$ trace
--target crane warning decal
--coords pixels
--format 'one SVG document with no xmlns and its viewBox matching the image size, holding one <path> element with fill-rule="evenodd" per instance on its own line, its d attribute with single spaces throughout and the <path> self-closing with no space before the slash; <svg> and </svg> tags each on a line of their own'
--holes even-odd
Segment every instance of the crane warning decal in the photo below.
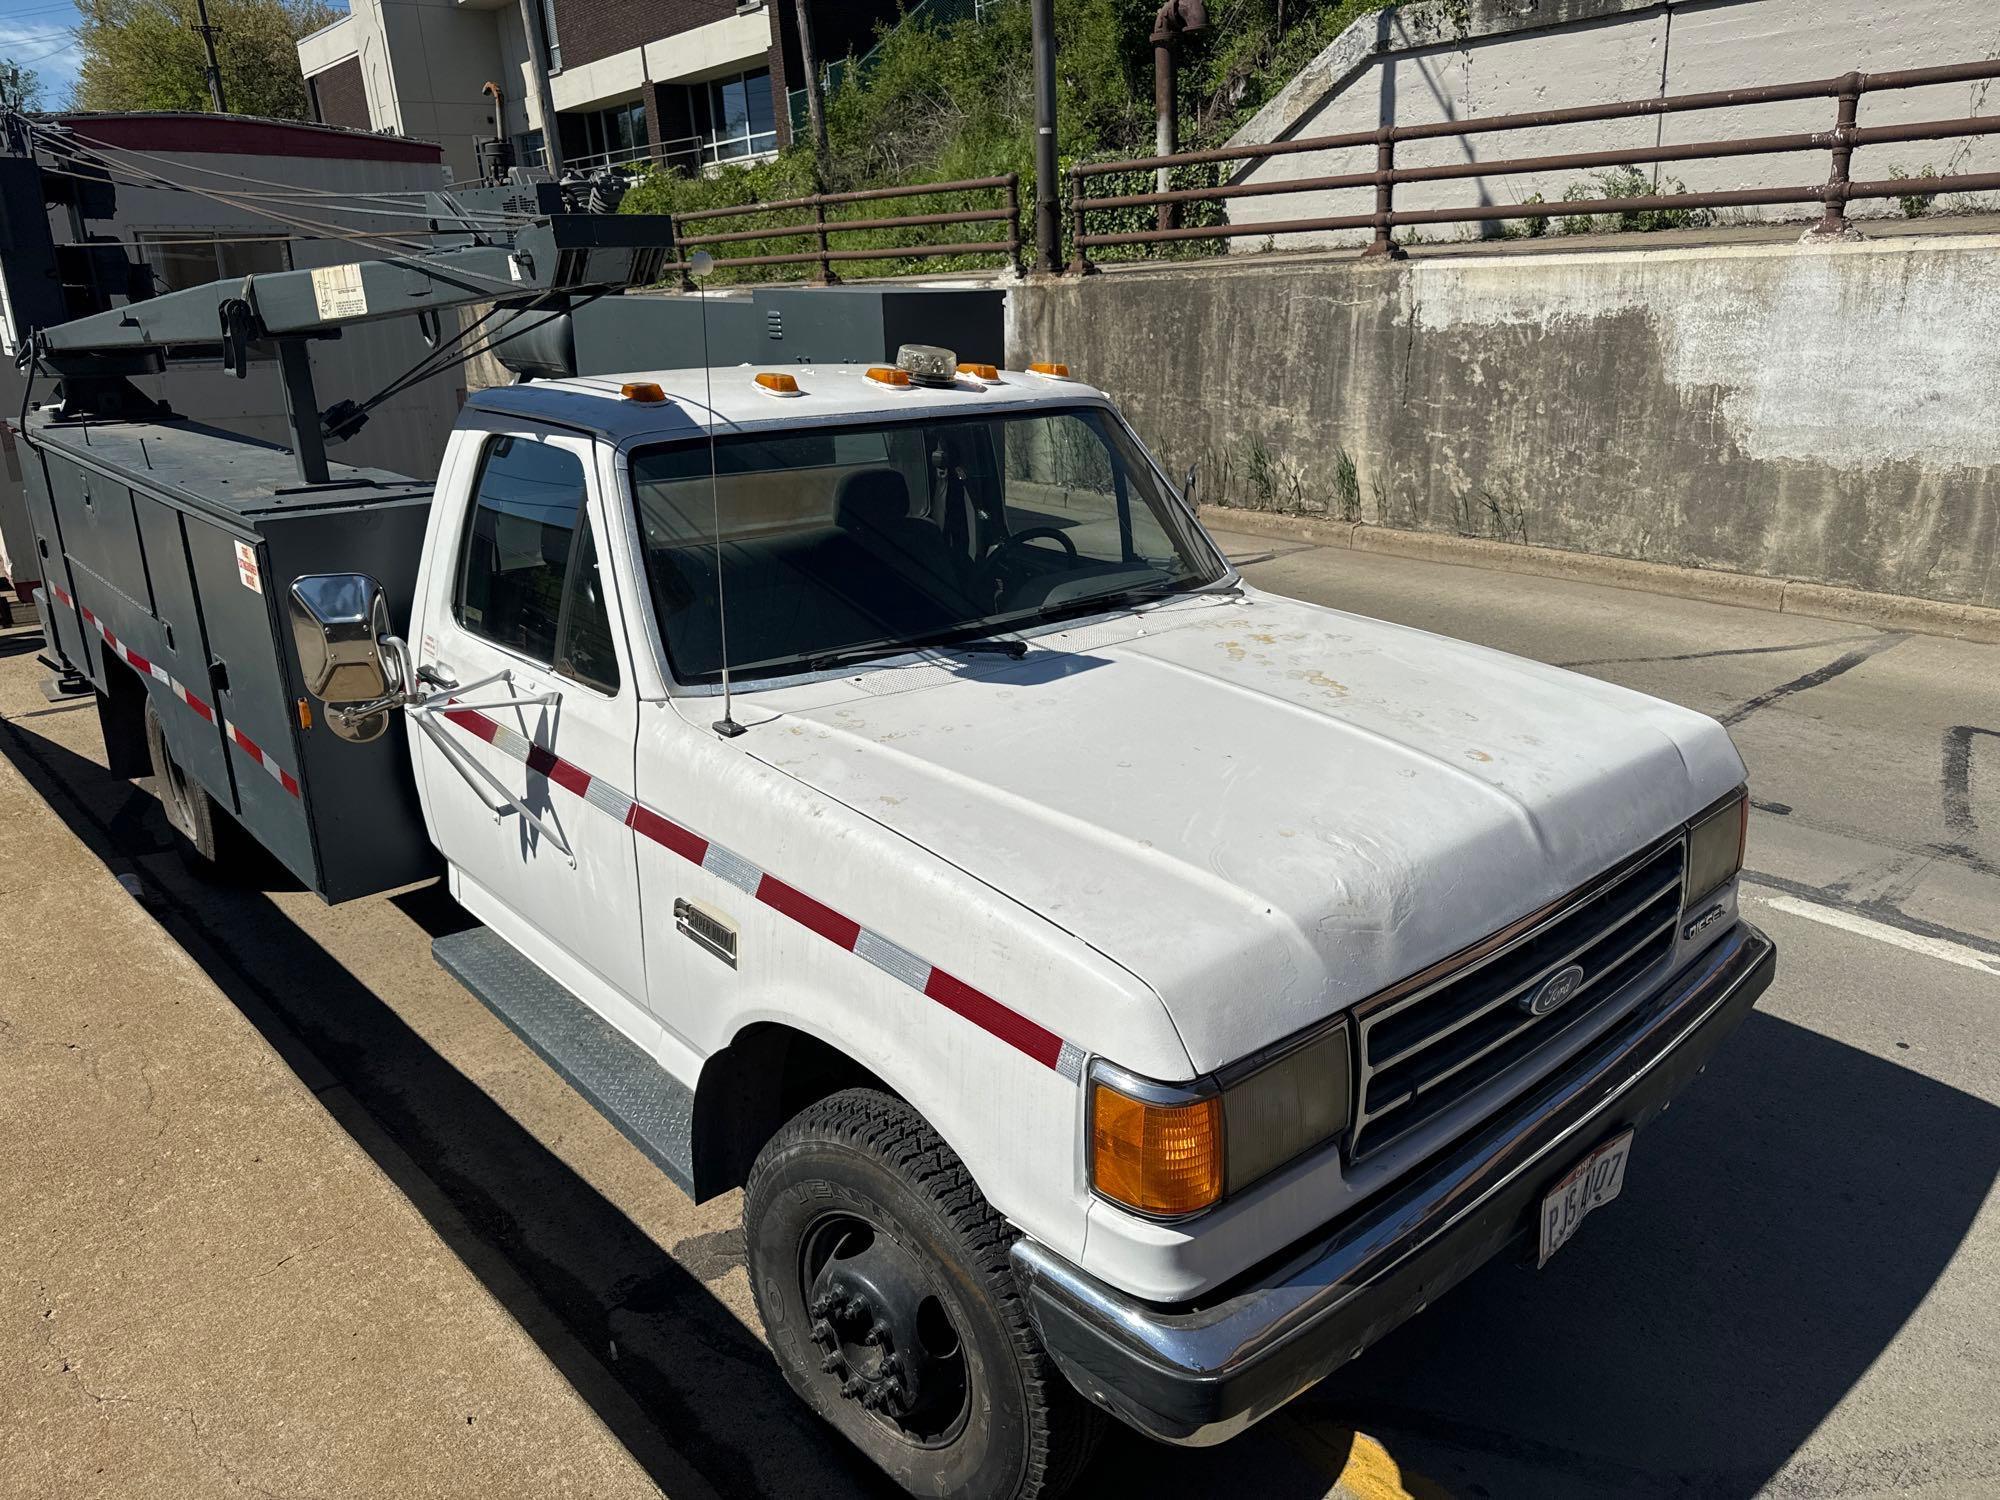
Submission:
<svg viewBox="0 0 2000 1500">
<path fill-rule="evenodd" d="M 351 263 L 312 269 L 311 276 L 317 310 L 320 317 L 327 320 L 364 315 L 368 311 L 361 265 Z"/>
</svg>

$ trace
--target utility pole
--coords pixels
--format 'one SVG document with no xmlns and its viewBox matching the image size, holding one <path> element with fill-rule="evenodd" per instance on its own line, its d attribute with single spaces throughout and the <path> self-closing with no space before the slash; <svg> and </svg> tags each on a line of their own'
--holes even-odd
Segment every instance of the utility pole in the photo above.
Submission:
<svg viewBox="0 0 2000 1500">
<path fill-rule="evenodd" d="M 829 147 L 821 80 L 817 61 L 810 0 L 796 0 L 797 25 L 814 157 L 815 192 L 826 191 L 826 175 Z"/>
<path fill-rule="evenodd" d="M 548 40 L 543 23 L 539 0 L 518 0 L 529 59 L 529 70 L 534 91 L 536 111 L 541 122 L 543 161 L 553 179 L 560 181 L 563 166 L 561 153 L 559 124 L 553 102 L 548 76 Z"/>
<path fill-rule="evenodd" d="M 210 24 L 205 0 L 196 0 L 199 22 L 197 29 L 202 39 L 206 56 L 205 75 L 213 110 L 217 114 L 227 114 L 227 110 L 216 49 L 215 38 L 218 29 Z"/>
<path fill-rule="evenodd" d="M 1031 26 L 1035 81 L 1036 136 L 1035 147 L 1036 187 L 1035 211 L 1036 273 L 1055 276 L 1060 270 L 1060 229 L 1057 163 L 1055 52 L 1056 42 L 1052 0 L 1031 0 Z"/>
<path fill-rule="evenodd" d="M 1156 130 L 1155 155 L 1168 156 L 1178 152 L 1177 65 L 1180 40 L 1185 35 L 1208 28 L 1204 0 L 1167 0 L 1156 15 L 1151 41 L 1154 48 L 1156 97 Z M 1179 227 L 1178 204 L 1164 203 L 1157 206 L 1156 227 L 1162 231 Z M 1171 191 L 1171 168 L 1156 168 L 1156 193 Z"/>
</svg>

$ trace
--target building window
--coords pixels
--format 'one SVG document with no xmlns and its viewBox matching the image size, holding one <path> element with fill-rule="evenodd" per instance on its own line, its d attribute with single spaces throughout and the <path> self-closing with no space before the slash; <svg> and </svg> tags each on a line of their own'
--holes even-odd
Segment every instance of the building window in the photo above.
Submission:
<svg viewBox="0 0 2000 1500">
<path fill-rule="evenodd" d="M 540 0 L 536 8 L 540 22 L 542 44 L 546 69 L 552 74 L 562 72 L 561 46 L 557 25 L 555 0 Z"/>
<path fill-rule="evenodd" d="M 645 104 L 637 100 L 600 110 L 569 112 L 559 115 L 562 151 L 566 167 L 589 167 L 624 164 L 649 155 L 649 136 Z"/>
<path fill-rule="evenodd" d="M 693 173 L 724 163 L 745 160 L 776 152 L 777 140 L 769 69 L 756 70 L 688 85 L 661 87 L 662 107 L 680 128 L 669 128 L 659 155 L 672 165 Z"/>
<path fill-rule="evenodd" d="M 713 160 L 722 161 L 766 153 L 777 148 L 769 69 L 761 69 L 731 78 L 712 80 L 708 83 L 711 129 L 709 140 Z"/>
</svg>

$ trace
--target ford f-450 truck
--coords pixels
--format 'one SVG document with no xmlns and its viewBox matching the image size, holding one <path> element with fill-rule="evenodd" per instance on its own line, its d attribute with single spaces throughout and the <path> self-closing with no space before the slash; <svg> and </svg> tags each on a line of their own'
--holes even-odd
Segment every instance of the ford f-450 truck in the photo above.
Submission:
<svg viewBox="0 0 2000 1500">
<path fill-rule="evenodd" d="M 209 858 L 245 829 L 331 900 L 414 879 L 433 858 L 477 926 L 437 941 L 437 956 L 694 1197 L 743 1188 L 748 1269 L 771 1348 L 797 1394 L 913 1494 L 1052 1495 L 1074 1480 L 1108 1414 L 1166 1442 L 1215 1444 L 1265 1417 L 1505 1249 L 1543 1261 L 1622 1186 L 1635 1135 L 1703 1066 L 1772 978 L 1774 948 L 1736 906 L 1747 806 L 1743 761 L 1713 719 L 1579 675 L 1245 585 L 1108 399 L 1055 365 L 1005 372 L 916 347 L 893 366 L 694 369 L 537 381 L 475 393 L 449 437 L 435 486 L 330 465 L 298 479 L 290 455 L 92 398 L 88 380 L 25 419 L 54 646 L 97 690 L 114 766 L 155 772 L 172 821 Z M 357 272 L 324 315 L 355 317 L 379 288 Z M 284 287 L 268 287 L 251 332 L 280 336 Z M 99 350 L 121 335 L 107 324 L 68 346 Z"/>
</svg>

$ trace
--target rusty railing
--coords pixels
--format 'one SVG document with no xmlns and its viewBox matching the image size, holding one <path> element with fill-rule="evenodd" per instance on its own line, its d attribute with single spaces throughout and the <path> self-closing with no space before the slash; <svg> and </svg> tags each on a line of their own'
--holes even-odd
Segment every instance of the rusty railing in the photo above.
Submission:
<svg viewBox="0 0 2000 1500">
<path fill-rule="evenodd" d="M 814 284 L 836 283 L 835 263 L 939 258 L 968 255 L 1003 255 L 1018 270 L 1021 246 L 1019 175 L 860 190 L 676 213 L 672 216 L 677 260 L 665 269 L 687 276 L 690 251 L 708 248 L 717 269 L 798 265 L 815 267 Z M 1000 195 L 1001 207 L 867 218 L 829 218 L 828 209 L 847 205 L 950 194 L 990 194 Z M 871 231 L 936 228 L 976 224 L 1000 224 L 1005 237 L 953 242 L 836 247 L 832 241 L 839 236 Z M 683 225 L 712 220 L 794 215 L 809 211 L 812 220 L 708 233 L 685 233 Z M 789 239 L 812 239 L 815 248 L 802 251 L 731 256 L 710 247 Z"/>
<path fill-rule="evenodd" d="M 1852 201 L 2000 189 L 2000 172 L 1851 181 L 1851 157 L 1858 146 L 2000 134 L 2000 114 L 1872 127 L 1857 126 L 1858 103 L 1863 94 L 2000 78 L 2000 59 L 1872 74 L 1858 72 L 1811 81 L 1441 122 L 1074 166 L 1071 170 L 1072 273 L 1090 272 L 1089 249 L 1364 228 L 1375 231 L 1364 255 L 1401 256 L 1392 231 L 1398 226 L 1814 203 L 1824 205 L 1817 233 L 1847 232 L 1846 205 Z M 1799 152 L 1829 151 L 1831 171 L 1820 184 L 1398 211 L 1393 197 L 1398 184 Z M 1836 118 L 1830 130 L 1412 167 L 1396 166 L 1396 147 L 1408 142 L 1821 98 L 1836 100 Z M 1373 212 L 1304 219 L 1089 233 L 1088 214 L 1111 209 L 1217 202 L 1239 198 L 1371 187 L 1376 191 Z M 1376 149 L 1375 169 L 1307 178 L 1247 182 L 1090 198 L 1084 190 L 1089 179 L 1107 174 L 1258 160 L 1294 154 L 1372 146 Z"/>
</svg>

